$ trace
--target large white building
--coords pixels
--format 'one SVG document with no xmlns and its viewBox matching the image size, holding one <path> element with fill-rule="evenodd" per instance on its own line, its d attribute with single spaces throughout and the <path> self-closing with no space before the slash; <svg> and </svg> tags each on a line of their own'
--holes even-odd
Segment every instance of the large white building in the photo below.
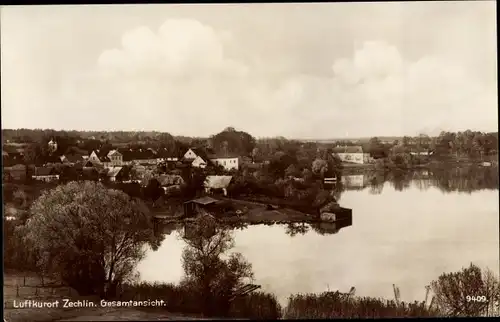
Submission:
<svg viewBox="0 0 500 322">
<path fill-rule="evenodd" d="M 226 170 L 238 170 L 239 168 L 239 157 L 234 155 L 233 156 L 227 155 L 214 155 L 210 157 L 210 161 L 214 164 L 217 165 L 221 165 Z"/>
<path fill-rule="evenodd" d="M 346 146 L 342 147 L 335 147 L 333 150 L 333 154 L 338 156 L 342 162 L 351 163 L 355 163 L 360 164 L 369 163 L 370 158 L 370 154 L 363 152 L 362 146 Z"/>
</svg>

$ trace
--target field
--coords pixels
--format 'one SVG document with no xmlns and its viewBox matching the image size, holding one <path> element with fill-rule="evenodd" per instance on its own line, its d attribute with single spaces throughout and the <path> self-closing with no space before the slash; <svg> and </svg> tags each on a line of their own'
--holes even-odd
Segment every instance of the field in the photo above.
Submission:
<svg viewBox="0 0 500 322">
<path fill-rule="evenodd" d="M 51 281 L 45 280 L 43 287 L 41 279 L 32 274 L 22 274 L 6 271 L 4 277 L 4 317 L 7 322 L 31 322 L 54 321 L 117 321 L 128 320 L 132 321 L 145 320 L 192 320 L 201 319 L 175 314 L 171 314 L 168 312 L 149 309 L 119 308 L 105 308 L 101 307 L 89 308 L 62 308 L 61 305 L 57 308 L 14 308 L 14 301 L 19 302 L 26 300 L 32 300 L 48 302 L 65 299 L 78 300 L 86 300 L 100 302 L 94 297 L 82 297 L 77 295 L 75 291 L 67 287 L 63 287 L 56 285 Z"/>
</svg>

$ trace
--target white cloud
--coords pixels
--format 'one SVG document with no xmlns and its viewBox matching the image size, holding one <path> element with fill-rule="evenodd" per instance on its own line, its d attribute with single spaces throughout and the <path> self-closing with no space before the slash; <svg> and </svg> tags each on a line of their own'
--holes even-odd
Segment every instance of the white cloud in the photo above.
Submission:
<svg viewBox="0 0 500 322">
<path fill-rule="evenodd" d="M 380 41 L 368 41 L 355 48 L 351 57 L 332 59 L 330 76 L 321 76 L 287 73 L 274 74 L 272 65 L 266 65 L 265 53 L 247 47 L 247 55 L 253 56 L 258 65 L 229 58 L 225 52 L 225 44 L 245 46 L 245 41 L 225 31 L 218 31 L 195 20 L 169 19 L 155 32 L 144 26 L 124 33 L 121 47 L 104 51 L 99 58 L 94 71 L 68 85 L 66 98 L 68 102 L 78 100 L 81 111 L 94 110 L 103 116 L 91 122 L 95 128 L 115 128 L 154 129 L 189 135 L 207 135 L 216 133 L 229 124 L 258 136 L 269 135 L 283 135 L 291 137 L 335 137 L 347 133 L 352 136 L 415 134 L 421 131 L 436 131 L 442 128 L 453 130 L 487 126 L 489 130 L 496 127 L 496 89 L 486 88 L 470 77 L 462 66 L 449 63 L 441 57 L 429 55 L 413 61 L 405 60 L 396 46 Z"/>
</svg>

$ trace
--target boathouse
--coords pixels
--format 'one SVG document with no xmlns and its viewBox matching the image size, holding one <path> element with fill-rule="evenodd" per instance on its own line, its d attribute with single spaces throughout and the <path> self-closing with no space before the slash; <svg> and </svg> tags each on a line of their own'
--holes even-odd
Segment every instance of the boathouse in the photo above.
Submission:
<svg viewBox="0 0 500 322">
<path fill-rule="evenodd" d="M 215 207 L 218 202 L 218 200 L 207 196 L 188 201 L 183 204 L 184 210 L 184 217 L 194 217 L 198 212 L 198 211 L 202 209 L 208 211 L 215 209 Z"/>
</svg>

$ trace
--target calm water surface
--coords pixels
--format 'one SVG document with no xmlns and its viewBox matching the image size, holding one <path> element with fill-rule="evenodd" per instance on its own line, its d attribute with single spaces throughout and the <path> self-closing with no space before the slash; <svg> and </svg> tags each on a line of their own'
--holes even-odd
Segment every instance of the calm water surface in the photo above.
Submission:
<svg viewBox="0 0 500 322">
<path fill-rule="evenodd" d="M 268 226 L 260 225 L 234 231 L 236 246 L 234 250 L 240 252 L 252 263 L 256 281 L 266 291 L 275 293 L 283 304 L 291 293 L 322 292 L 328 289 L 348 292 L 351 286 L 356 286 L 356 295 L 393 298 L 392 284 L 399 285 L 402 301 L 424 300 L 426 285 L 442 273 L 459 270 L 470 262 L 499 271 L 499 212 L 498 175 L 493 179 L 473 179 L 442 174 L 398 179 L 356 177 L 345 177 L 343 190 L 340 194 L 340 205 L 353 209 L 353 225 L 341 229 L 337 234 L 321 235 L 312 230 L 303 235 L 289 236 L 284 226 Z M 183 275 L 181 256 L 184 244 L 175 231 L 166 237 L 160 249 L 156 252 L 150 251 L 138 267 L 142 280 L 151 281 L 178 282 Z"/>
</svg>

